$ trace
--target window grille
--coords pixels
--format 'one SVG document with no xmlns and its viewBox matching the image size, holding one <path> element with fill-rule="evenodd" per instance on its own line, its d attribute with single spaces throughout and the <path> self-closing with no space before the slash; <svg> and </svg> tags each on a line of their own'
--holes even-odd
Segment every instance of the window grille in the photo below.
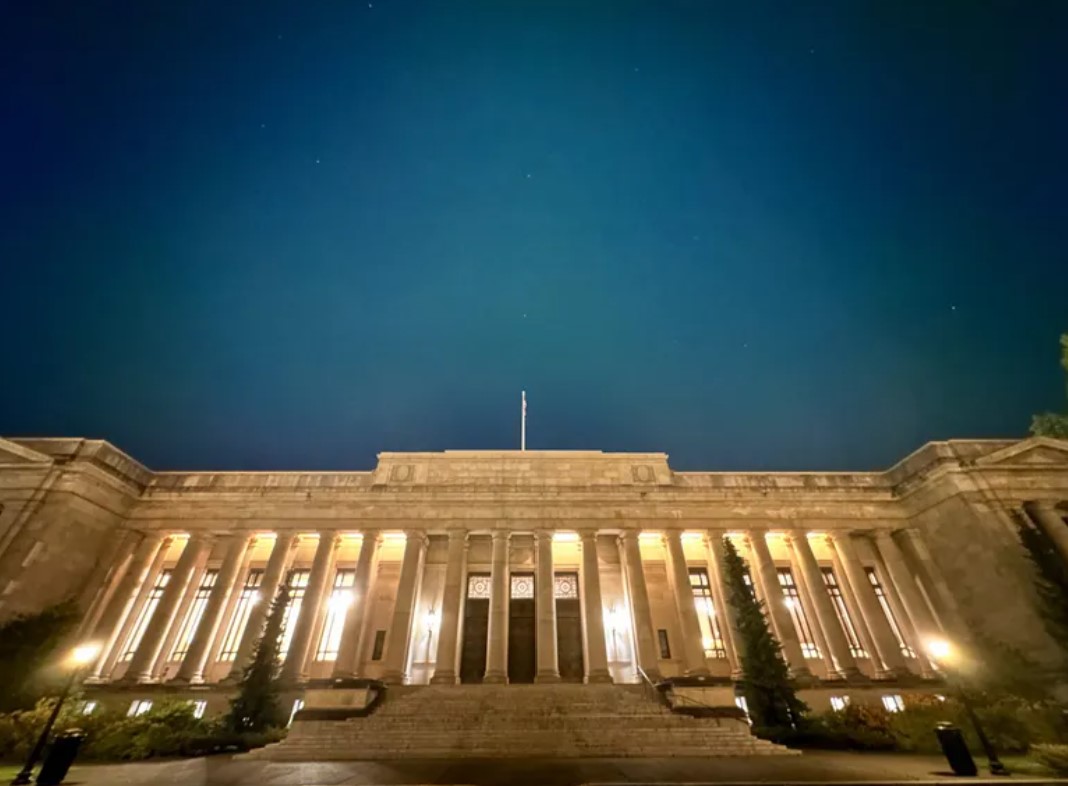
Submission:
<svg viewBox="0 0 1068 786">
<path fill-rule="evenodd" d="M 820 658 L 820 653 L 814 638 L 813 632 L 800 598 L 799 591 L 794 579 L 792 572 L 789 568 L 779 568 L 777 571 L 779 584 L 784 597 L 784 602 L 789 612 L 798 635 L 803 657 L 808 658 Z"/>
<path fill-rule="evenodd" d="M 354 601 L 353 589 L 356 571 L 348 569 L 339 569 L 335 575 L 333 589 L 328 599 L 326 613 L 315 657 L 316 661 L 336 661 L 349 608 Z"/>
<path fill-rule="evenodd" d="M 141 607 L 134 623 L 127 637 L 121 652 L 120 662 L 127 662 L 131 660 L 139 645 L 170 580 L 171 570 L 162 570 L 157 576 L 153 586 Z"/>
<path fill-rule="evenodd" d="M 726 651 L 711 590 L 709 576 L 707 570 L 702 568 L 691 568 L 688 573 L 699 623 L 703 649 L 706 657 L 719 658 L 726 658 Z"/>
<path fill-rule="evenodd" d="M 169 661 L 178 661 L 185 657 L 194 638 L 213 588 L 217 580 L 218 572 L 214 570 L 209 570 L 204 573 L 193 600 L 182 624 L 170 656 Z"/>
<path fill-rule="evenodd" d="M 263 571 L 258 569 L 249 571 L 228 624 L 219 655 L 219 661 L 229 662 L 234 660 L 248 621 L 249 616 L 254 605 L 262 601 L 259 590 L 263 577 Z"/>
<path fill-rule="evenodd" d="M 916 654 L 906 641 L 894 614 L 885 591 L 879 580 L 875 570 L 871 568 L 865 568 L 869 580 L 895 638 L 903 655 L 908 658 L 915 658 Z"/>
<path fill-rule="evenodd" d="M 846 638 L 850 653 L 856 658 L 865 658 L 869 657 L 862 645 L 849 613 L 840 585 L 835 574 L 831 568 L 821 568 L 824 583 Z"/>
</svg>

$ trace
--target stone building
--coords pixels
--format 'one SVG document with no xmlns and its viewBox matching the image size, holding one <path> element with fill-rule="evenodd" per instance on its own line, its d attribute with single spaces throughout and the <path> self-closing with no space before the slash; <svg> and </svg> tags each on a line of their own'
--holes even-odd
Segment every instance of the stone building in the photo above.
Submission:
<svg viewBox="0 0 1068 786">
<path fill-rule="evenodd" d="M 1037 610 L 1033 574 L 1016 534 L 1019 524 L 1045 529 L 1068 559 L 1068 443 L 1034 437 L 1023 441 L 963 440 L 929 443 L 884 472 L 675 472 L 664 453 L 604 453 L 597 451 L 458 451 L 380 454 L 375 470 L 355 472 L 153 472 L 105 441 L 81 439 L 0 439 L 0 619 L 74 598 L 85 612 L 77 636 L 104 646 L 90 678 L 101 701 L 123 701 L 135 709 L 163 693 L 189 697 L 209 710 L 224 708 L 228 685 L 248 661 L 271 599 L 284 583 L 293 597 L 285 617 L 283 670 L 296 701 L 315 682 L 354 676 L 408 684 L 565 682 L 636 683 L 641 677 L 705 676 L 721 701 L 732 702 L 731 677 L 738 675 L 737 638 L 720 568 L 724 537 L 729 537 L 749 564 L 752 588 L 762 600 L 792 671 L 817 709 L 851 695 L 892 701 L 902 692 L 939 689 L 939 672 L 926 653 L 924 640 L 937 634 L 965 646 L 975 633 L 1012 644 L 1041 664 L 1057 657 Z"/>
</svg>

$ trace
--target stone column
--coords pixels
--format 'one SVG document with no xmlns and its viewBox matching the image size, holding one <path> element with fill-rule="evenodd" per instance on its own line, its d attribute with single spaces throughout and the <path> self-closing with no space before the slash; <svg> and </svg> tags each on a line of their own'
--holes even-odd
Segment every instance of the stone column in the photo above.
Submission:
<svg viewBox="0 0 1068 786">
<path fill-rule="evenodd" d="M 1062 560 L 1068 563 L 1068 526 L 1060 513 L 1048 502 L 1039 502 L 1026 505 L 1025 510 L 1032 519 L 1049 538 Z"/>
<path fill-rule="evenodd" d="M 487 663 L 484 683 L 507 683 L 507 664 L 506 660 L 509 598 L 509 569 L 508 554 L 510 532 L 495 529 L 492 533 L 491 592 L 489 608 L 487 655 Z"/>
<path fill-rule="evenodd" d="M 708 552 L 707 561 L 714 602 L 716 606 L 717 619 L 731 669 L 731 677 L 738 680 L 742 677 L 740 654 L 741 639 L 738 629 L 737 612 L 731 600 L 725 578 L 723 532 L 712 530 L 706 533 L 705 541 Z"/>
<path fill-rule="evenodd" d="M 876 651 L 873 656 L 877 655 L 884 667 L 880 676 L 899 676 L 907 673 L 901 651 L 858 556 L 851 535 L 847 532 L 835 532 L 828 535 L 838 555 L 864 619 L 872 635 L 872 641 Z"/>
<path fill-rule="evenodd" d="M 943 629 L 956 639 L 963 641 L 969 637 L 969 631 L 961 617 L 958 605 L 947 583 L 932 558 L 925 542 L 917 530 L 910 528 L 896 531 L 893 538 L 905 555 L 910 570 L 918 576 L 925 589 Z"/>
<path fill-rule="evenodd" d="M 352 590 L 353 598 L 347 610 L 342 636 L 333 673 L 333 679 L 355 678 L 361 675 L 363 654 L 366 648 L 366 635 L 365 630 L 371 597 L 371 590 L 382 539 L 381 533 L 377 531 L 363 533 L 355 572 Z"/>
<path fill-rule="evenodd" d="M 166 631 L 154 663 L 151 668 L 153 682 L 163 677 L 170 662 L 170 656 L 176 645 L 178 637 L 189 613 L 204 577 L 215 539 L 215 535 L 209 535 L 207 544 L 198 557 L 186 586 Z"/>
<path fill-rule="evenodd" d="M 73 640 L 80 641 L 88 640 L 90 632 L 94 631 L 102 615 L 108 608 L 120 583 L 131 567 L 137 545 L 142 538 L 139 533 L 128 531 L 121 534 L 96 566 L 83 587 L 78 603 L 85 611 Z"/>
<path fill-rule="evenodd" d="M 456 668 L 461 605 L 464 595 L 468 541 L 468 532 L 463 529 L 449 529 L 448 536 L 447 561 L 442 600 L 440 624 L 434 674 L 430 680 L 431 684 L 456 684 L 458 677 Z"/>
<path fill-rule="evenodd" d="M 105 674 L 109 674 L 120 654 L 118 650 L 124 643 L 123 633 L 130 623 L 131 612 L 139 606 L 138 601 L 142 601 L 151 588 L 151 583 L 161 566 L 170 542 L 162 533 L 147 533 L 131 558 L 130 566 L 118 582 L 111 599 L 96 625 L 92 628 L 91 639 L 106 640 L 101 656 L 90 676 L 89 681 L 100 681 Z"/>
<path fill-rule="evenodd" d="M 875 675 L 887 675 L 879 660 L 873 637 L 864 619 L 864 615 L 837 551 L 833 547 L 833 542 L 827 536 L 827 543 L 831 547 L 832 567 L 850 619 L 852 623 L 861 647 L 866 654 Z"/>
<path fill-rule="evenodd" d="M 179 684 L 202 683 L 209 646 L 216 634 L 224 607 L 228 598 L 233 594 L 242 562 L 250 545 L 250 538 L 246 535 L 233 535 L 226 538 L 223 562 L 206 604 L 200 621 L 187 653 L 180 666 L 176 675 L 170 682 Z"/>
<path fill-rule="evenodd" d="M 638 663 L 652 681 L 656 682 L 662 678 L 659 669 L 658 648 L 653 629 L 651 609 L 641 556 L 638 531 L 623 531 L 619 538 L 619 546 L 630 597 Z"/>
<path fill-rule="evenodd" d="M 155 677 L 153 667 L 165 634 L 172 622 L 175 612 L 198 562 L 202 555 L 209 545 L 209 539 L 202 534 L 192 534 L 185 545 L 157 606 L 146 627 L 137 649 L 130 662 L 122 681 L 127 683 L 152 681 Z"/>
<path fill-rule="evenodd" d="M 861 676 L 823 579 L 823 575 L 805 533 L 798 533 L 791 536 L 789 540 L 800 581 L 806 585 L 818 625 L 822 628 L 828 650 L 833 660 L 832 668 L 847 679 L 855 679 Z"/>
<path fill-rule="evenodd" d="M 681 630 L 686 676 L 707 676 L 711 673 L 707 667 L 701 633 L 680 532 L 672 530 L 665 533 L 663 537 L 666 548 L 668 568 Z"/>
<path fill-rule="evenodd" d="M 340 534 L 335 531 L 319 532 L 319 539 L 308 580 L 297 619 L 293 621 L 293 633 L 280 676 L 284 683 L 302 683 L 306 678 L 306 666 L 314 632 L 328 582 L 332 575 L 333 562 L 340 540 Z"/>
<path fill-rule="evenodd" d="M 588 683 L 611 683 L 612 679 L 607 666 L 607 651 L 603 619 L 603 607 L 599 574 L 599 560 L 597 552 L 597 536 L 595 531 L 583 531 L 581 535 L 582 565 L 582 577 L 585 613 L 587 655 L 586 662 Z"/>
<path fill-rule="evenodd" d="M 536 648 L 537 668 L 535 683 L 559 682 L 554 584 L 553 553 L 553 532 L 548 530 L 537 530 L 534 535 L 535 545 L 536 579 L 535 583 L 536 597 Z"/>
<path fill-rule="evenodd" d="M 209 642 L 204 670 L 205 682 L 211 669 L 219 660 L 220 653 L 225 642 L 225 637 L 232 619 L 245 588 L 256 546 L 261 536 L 255 533 L 250 539 L 248 546 L 244 553 L 237 571 L 233 590 L 226 599 L 215 634 Z"/>
<path fill-rule="evenodd" d="M 903 554 L 892 537 L 890 530 L 880 530 L 875 533 L 874 542 L 907 619 L 902 620 L 902 624 L 909 623 L 915 632 L 914 645 L 923 677 L 933 677 L 937 674 L 932 667 L 926 649 L 931 638 L 938 635 L 938 628 L 906 562 Z"/>
<path fill-rule="evenodd" d="M 230 671 L 224 681 L 233 682 L 237 680 L 251 661 L 256 644 L 263 633 L 265 621 L 291 561 L 298 539 L 294 532 L 282 532 L 277 534 L 259 589 L 259 601 L 251 606 L 243 633 Z"/>
<path fill-rule="evenodd" d="M 805 662 L 796 631 L 787 609 L 775 565 L 765 538 L 767 531 L 759 529 L 750 531 L 748 538 L 755 565 L 755 571 L 759 576 L 759 581 L 763 586 L 769 616 L 774 619 L 780 643 L 791 673 L 796 679 L 811 679 L 811 674 Z"/>
<path fill-rule="evenodd" d="M 383 680 L 388 683 L 403 684 L 406 675 L 408 647 L 410 640 L 414 609 L 427 542 L 426 533 L 420 530 L 408 530 L 406 534 L 406 540 L 398 588 L 390 628 L 387 636 Z"/>
</svg>

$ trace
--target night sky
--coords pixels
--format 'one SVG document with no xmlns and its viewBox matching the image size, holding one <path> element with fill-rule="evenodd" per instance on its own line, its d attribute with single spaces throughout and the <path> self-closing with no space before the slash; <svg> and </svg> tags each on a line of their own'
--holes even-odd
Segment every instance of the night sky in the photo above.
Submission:
<svg viewBox="0 0 1068 786">
<path fill-rule="evenodd" d="M 1068 326 L 1068 2 L 1029 2 L 546 2 L 43 2 L 7 3 L 0 17 L 0 284 L 3 320 L 0 434 L 103 437 L 154 469 L 367 469 L 381 450 L 517 449 L 521 390 L 529 392 L 529 449 L 663 450 L 677 470 L 859 470 L 884 468 L 931 439 L 1023 436 L 1035 411 L 1065 407 L 1057 338 Z"/>
</svg>

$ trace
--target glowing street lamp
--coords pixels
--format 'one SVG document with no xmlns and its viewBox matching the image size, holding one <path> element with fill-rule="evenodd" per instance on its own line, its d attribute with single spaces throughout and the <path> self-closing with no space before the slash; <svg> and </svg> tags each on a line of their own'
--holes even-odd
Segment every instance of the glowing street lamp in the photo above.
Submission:
<svg viewBox="0 0 1068 786">
<path fill-rule="evenodd" d="M 953 688 L 973 727 L 988 761 L 989 770 L 992 775 L 1009 775 L 1008 770 L 1000 760 L 991 742 L 985 733 L 963 686 L 959 679 L 954 679 L 955 674 L 952 665 L 960 661 L 960 655 L 951 642 L 943 638 L 933 637 L 925 641 L 925 647 L 929 656 L 945 672 L 947 684 Z"/>
<path fill-rule="evenodd" d="M 100 654 L 101 646 L 97 643 L 85 643 L 74 648 L 66 660 L 66 664 L 70 669 L 70 676 L 34 746 L 30 753 L 22 769 L 11 782 L 12 786 L 18 786 L 31 783 L 32 771 L 43 752 L 55 722 L 64 703 L 78 678 L 90 664 L 94 662 Z"/>
</svg>

